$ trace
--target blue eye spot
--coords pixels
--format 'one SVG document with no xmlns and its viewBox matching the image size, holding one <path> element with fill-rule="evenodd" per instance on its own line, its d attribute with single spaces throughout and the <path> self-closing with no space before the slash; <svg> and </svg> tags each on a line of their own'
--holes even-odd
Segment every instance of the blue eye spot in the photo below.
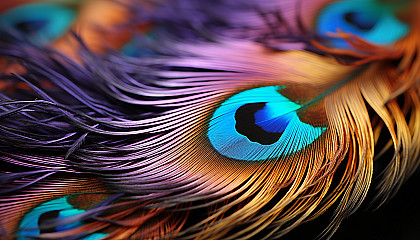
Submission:
<svg viewBox="0 0 420 240">
<path fill-rule="evenodd" d="M 381 2 L 377 0 L 343 0 L 331 3 L 322 10 L 318 16 L 316 30 L 319 34 L 327 37 L 328 32 L 335 32 L 339 29 L 346 32 L 352 33 L 374 44 L 383 45 L 388 45 L 392 44 L 406 36 L 409 31 L 409 26 L 398 19 L 394 14 L 401 4 Z M 332 46 L 340 48 L 344 48 L 349 47 L 348 43 L 343 40 L 330 38 L 329 41 Z"/>
<path fill-rule="evenodd" d="M 40 44 L 47 44 L 58 38 L 66 32 L 74 21 L 76 17 L 76 13 L 73 9 L 52 3 L 29 3 L 31 4 L 26 4 L 16 7 L 5 12 L 0 15 L 0 27 L 5 27 L 6 32 L 8 27 L 16 30 Z"/>
<path fill-rule="evenodd" d="M 76 215 L 85 212 L 85 210 L 79 209 L 74 208 L 68 201 L 68 197 L 64 197 L 52 200 L 41 204 L 33 209 L 28 213 L 24 216 L 19 225 L 17 233 L 17 240 L 31 240 L 37 237 L 39 234 L 44 233 L 55 232 L 67 230 L 79 227 L 83 225 L 83 221 L 76 221 L 65 225 L 54 227 L 44 228 L 40 229 L 40 226 L 43 226 L 45 222 L 50 222 L 56 219 L 62 219 Z M 82 240 L 95 240 L 100 239 L 107 236 L 109 234 L 101 233 L 95 233 L 79 239 Z"/>
<path fill-rule="evenodd" d="M 280 94 L 281 86 L 269 86 L 247 90 L 231 97 L 221 104 L 215 111 L 210 121 L 207 135 L 211 144 L 220 154 L 232 159 L 250 161 L 258 161 L 276 158 L 297 152 L 315 141 L 326 129 L 326 127 L 315 127 L 309 124 L 300 121 L 296 111 L 303 107 L 295 103 Z"/>
</svg>

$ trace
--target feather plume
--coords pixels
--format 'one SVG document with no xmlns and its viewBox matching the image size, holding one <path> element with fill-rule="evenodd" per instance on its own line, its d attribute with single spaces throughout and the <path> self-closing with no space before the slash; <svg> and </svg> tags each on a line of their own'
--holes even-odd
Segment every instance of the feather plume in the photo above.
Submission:
<svg viewBox="0 0 420 240">
<path fill-rule="evenodd" d="M 134 55 L 120 44 L 105 47 L 91 43 L 99 33 L 68 32 L 71 43 L 66 47 L 59 44 L 41 44 L 8 26 L 0 40 L 0 54 L 8 67 L 3 70 L 0 100 L 0 157 L 3 166 L 0 178 L 0 222 L 4 230 L 0 232 L 7 239 L 279 239 L 301 224 L 313 220 L 332 209 L 331 221 L 321 233 L 320 238 L 330 238 L 344 220 L 361 206 L 371 188 L 376 163 L 387 162 L 375 195 L 380 205 L 385 203 L 414 172 L 419 164 L 420 147 L 418 69 L 417 48 L 418 40 L 416 15 L 403 21 L 393 15 L 408 8 L 418 9 L 418 1 L 408 1 L 403 5 L 373 0 L 359 1 L 350 6 L 347 1 L 312 1 L 303 7 L 305 1 L 229 2 L 216 1 L 212 3 L 180 0 L 172 2 L 156 1 L 138 1 L 117 3 L 125 14 L 130 8 L 132 15 L 118 15 L 117 19 L 125 19 L 117 35 L 137 51 Z M 336 34 L 325 33 L 322 19 L 338 14 L 359 28 L 372 30 L 372 20 L 379 27 L 383 21 L 391 21 L 400 31 L 385 44 L 368 34 L 364 35 L 338 20 Z M 145 41 L 126 40 L 127 28 Z M 140 46 L 151 37 L 145 35 L 145 28 L 154 37 L 150 45 Z M 347 14 L 355 6 L 366 11 Z"/>
</svg>

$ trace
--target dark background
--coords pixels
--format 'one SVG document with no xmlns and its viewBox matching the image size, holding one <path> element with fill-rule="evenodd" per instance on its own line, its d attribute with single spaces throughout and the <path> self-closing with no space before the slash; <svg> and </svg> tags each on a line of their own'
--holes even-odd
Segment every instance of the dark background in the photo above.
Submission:
<svg viewBox="0 0 420 240">
<path fill-rule="evenodd" d="M 416 240 L 420 239 L 420 174 L 418 170 L 401 188 L 395 197 L 376 210 L 370 204 L 369 198 L 356 213 L 352 215 L 343 222 L 337 232 L 333 235 L 332 240 Z M 284 238 L 288 240 L 305 240 L 315 239 L 318 235 L 329 223 L 329 217 L 322 216 L 321 218 L 298 227 Z"/>
</svg>

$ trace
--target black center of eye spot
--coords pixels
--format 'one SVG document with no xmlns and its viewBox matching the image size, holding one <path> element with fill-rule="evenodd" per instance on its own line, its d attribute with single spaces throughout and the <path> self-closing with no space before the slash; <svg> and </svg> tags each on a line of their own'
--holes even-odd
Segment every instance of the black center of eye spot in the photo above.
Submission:
<svg viewBox="0 0 420 240">
<path fill-rule="evenodd" d="M 33 20 L 20 22 L 15 24 L 14 27 L 18 30 L 27 33 L 31 33 L 36 32 L 44 28 L 47 23 L 47 20 L 41 19 L 39 20 Z"/>
<path fill-rule="evenodd" d="M 38 226 L 40 230 L 40 233 L 51 233 L 56 232 L 56 231 L 55 227 L 49 226 L 48 225 L 54 222 L 54 220 L 58 218 L 59 214 L 60 211 L 56 210 L 55 211 L 51 211 L 41 214 L 38 220 Z"/>
<path fill-rule="evenodd" d="M 278 141 L 282 134 L 283 133 L 275 133 L 266 131 L 255 123 L 255 113 L 259 110 L 263 109 L 266 103 L 250 103 L 244 105 L 237 109 L 235 116 L 235 122 L 236 120 L 235 128 L 237 132 L 247 137 L 250 141 L 258 143 L 264 145 L 269 145 L 273 144 Z"/>
<path fill-rule="evenodd" d="M 349 12 L 344 15 L 344 17 L 347 22 L 352 24 L 362 30 L 368 31 L 372 29 L 375 26 L 376 22 L 377 21 L 362 21 L 359 19 L 358 19 L 357 15 L 360 15 L 360 13 L 354 12 Z"/>
</svg>

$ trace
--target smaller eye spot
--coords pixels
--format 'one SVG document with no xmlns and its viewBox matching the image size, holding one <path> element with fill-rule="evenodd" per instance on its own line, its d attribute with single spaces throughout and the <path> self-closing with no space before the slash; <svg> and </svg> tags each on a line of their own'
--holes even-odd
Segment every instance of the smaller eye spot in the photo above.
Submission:
<svg viewBox="0 0 420 240">
<path fill-rule="evenodd" d="M 50 43 L 64 34 L 70 27 L 76 17 L 76 13 L 74 9 L 53 3 L 42 3 L 29 3 L 18 6 L 0 14 L 1 32 L 7 32 L 11 29 L 14 29 L 27 37 L 32 41 L 41 45 Z"/>
<path fill-rule="evenodd" d="M 57 223 L 57 221 L 83 213 L 85 210 L 75 208 L 68 201 L 68 196 L 48 201 L 41 204 L 33 209 L 24 216 L 19 225 L 19 228 L 16 234 L 17 236 L 17 240 L 26 240 L 35 239 L 39 234 L 48 233 L 54 233 L 77 228 L 87 224 L 83 221 L 76 221 L 63 225 L 56 226 L 51 223 Z M 103 233 L 94 233 L 78 239 L 83 240 L 96 240 L 107 236 L 109 234 Z"/>
<path fill-rule="evenodd" d="M 374 44 L 383 45 L 387 45 L 392 44 L 406 36 L 410 30 L 408 25 L 400 21 L 395 15 L 397 7 L 402 7 L 397 4 L 389 3 L 376 0 L 343 0 L 330 3 L 325 8 L 321 10 L 317 18 L 316 31 L 327 39 L 332 46 L 340 48 L 347 48 L 351 46 L 345 41 L 341 39 L 329 38 L 327 33 L 334 33 L 339 29 L 345 32 L 351 33 Z"/>
</svg>

